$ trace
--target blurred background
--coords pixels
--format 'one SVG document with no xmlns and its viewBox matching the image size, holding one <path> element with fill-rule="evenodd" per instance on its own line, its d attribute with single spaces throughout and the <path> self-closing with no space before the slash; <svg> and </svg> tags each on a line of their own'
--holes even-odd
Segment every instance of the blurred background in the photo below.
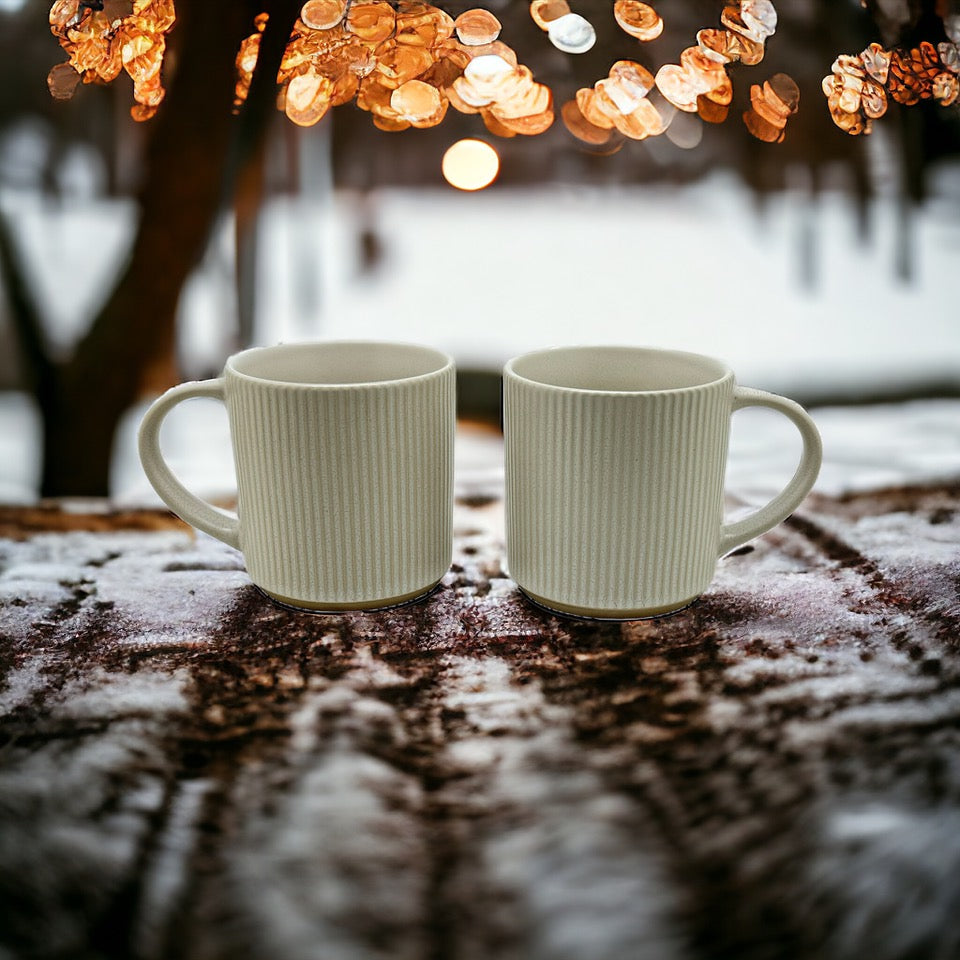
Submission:
<svg viewBox="0 0 960 960">
<path fill-rule="evenodd" d="M 706 352 L 729 361 L 742 383 L 790 395 L 807 404 L 858 403 L 960 395 L 960 108 L 928 100 L 909 107 L 893 104 L 868 136 L 850 136 L 833 124 L 821 84 L 838 54 L 857 54 L 873 41 L 905 48 L 944 41 L 957 5 L 947 0 L 794 0 L 776 3 L 779 21 L 761 64 L 730 68 L 735 97 L 726 123 L 704 123 L 694 114 L 676 113 L 665 136 L 593 150 L 572 136 L 559 117 L 560 105 L 606 74 L 615 59 L 634 58 L 652 71 L 677 59 L 702 27 L 720 27 L 721 1 L 662 0 L 663 35 L 643 45 L 616 27 L 609 0 L 570 1 L 596 27 L 597 43 L 583 55 L 554 48 L 520 0 L 486 0 L 504 27 L 500 37 L 553 93 L 558 119 L 540 136 L 495 137 L 477 116 L 450 112 L 436 128 L 383 132 L 352 102 L 332 109 L 315 127 L 298 127 L 276 109 L 276 84 L 259 67 L 243 108 L 233 113 L 236 53 L 259 11 L 272 14 L 261 45 L 261 64 L 275 64 L 300 4 L 179 0 L 163 74 L 168 96 L 150 121 L 131 120 L 132 85 L 124 75 L 108 85 L 83 84 L 69 101 L 51 98 L 46 75 L 66 57 L 48 28 L 49 1 L 0 0 L 0 502 L 28 502 L 40 496 L 105 495 L 134 501 L 149 494 L 132 453 L 135 426 L 148 400 L 180 380 L 217 376 L 227 355 L 245 346 L 314 338 L 389 338 L 429 343 L 451 352 L 459 363 L 461 414 L 496 424 L 501 363 L 528 348 L 583 342 L 647 344 Z M 223 409 L 200 401 L 173 429 L 171 459 L 183 476 L 213 494 L 230 492 L 229 446 Z M 751 89 L 781 71 L 797 81 L 801 100 L 778 145 L 753 138 L 742 121 Z M 487 140 L 499 153 L 499 175 L 487 189 L 465 193 L 447 184 L 440 170 L 445 149 L 464 136 Z M 474 4 L 441 3 L 454 18 Z"/>
</svg>

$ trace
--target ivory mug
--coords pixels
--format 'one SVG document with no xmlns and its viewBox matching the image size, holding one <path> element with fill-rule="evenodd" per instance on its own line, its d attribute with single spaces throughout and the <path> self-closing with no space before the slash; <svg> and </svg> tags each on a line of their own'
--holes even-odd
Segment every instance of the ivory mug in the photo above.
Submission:
<svg viewBox="0 0 960 960">
<path fill-rule="evenodd" d="M 186 522 L 242 551 L 250 578 L 266 593 L 281 603 L 314 610 L 376 609 L 410 601 L 428 593 L 444 575 L 452 558 L 453 440 L 455 421 L 455 367 L 450 356 L 418 345 L 364 341 L 330 341 L 249 349 L 228 358 L 221 378 L 178 385 L 156 400 L 146 413 L 139 429 L 139 452 L 146 475 L 164 502 Z M 238 485 L 237 516 L 227 514 L 187 491 L 161 456 L 158 432 L 171 408 L 191 397 L 214 397 L 226 402 Z"/>
<path fill-rule="evenodd" d="M 780 523 L 801 503 L 818 475 L 823 451 L 816 426 L 800 405 L 780 396 L 736 385 L 733 372 L 721 361 L 691 353 L 635 347 L 583 346 L 543 350 L 512 359 L 504 368 L 504 427 L 506 454 L 506 527 L 508 571 L 523 592 L 537 604 L 559 613 L 601 619 L 630 619 L 657 616 L 682 609 L 698 597 L 710 584 L 718 558 Z M 801 434 L 804 449 L 794 476 L 779 495 L 748 517 L 728 524 L 723 521 L 723 491 L 731 412 L 749 405 L 767 406 L 789 417 Z"/>
</svg>

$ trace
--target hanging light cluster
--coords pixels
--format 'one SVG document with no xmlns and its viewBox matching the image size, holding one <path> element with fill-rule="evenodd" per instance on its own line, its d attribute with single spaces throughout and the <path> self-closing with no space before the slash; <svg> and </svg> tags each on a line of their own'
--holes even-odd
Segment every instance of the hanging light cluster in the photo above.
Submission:
<svg viewBox="0 0 960 960">
<path fill-rule="evenodd" d="M 176 17 L 173 0 L 102 0 L 55 0 L 49 14 L 50 29 L 70 58 L 54 66 L 47 77 L 50 93 L 59 100 L 72 97 L 79 83 L 109 83 L 125 71 L 133 81 L 134 104 L 130 113 L 136 121 L 152 118 L 165 93 L 160 74 L 166 46 L 164 37 L 173 27 Z"/>
<path fill-rule="evenodd" d="M 550 88 L 536 82 L 530 69 L 520 63 L 514 50 L 498 40 L 501 23 L 485 9 L 468 10 L 455 20 L 442 10 L 427 3 L 347 2 L 343 0 L 307 0 L 295 25 L 279 69 L 279 104 L 291 121 L 305 127 L 317 123 L 331 107 L 352 101 L 372 114 L 374 126 L 389 131 L 438 126 L 450 106 L 463 113 L 480 115 L 489 131 L 504 136 L 540 134 L 554 122 Z M 258 31 L 245 40 L 237 59 L 236 104 L 243 103 L 255 67 L 263 21 L 257 22 Z"/>
<path fill-rule="evenodd" d="M 945 107 L 953 105 L 960 97 L 960 27 L 953 23 L 954 35 L 936 46 L 926 41 L 911 49 L 886 50 L 878 43 L 872 43 L 858 55 L 840 55 L 833 63 L 830 75 L 824 78 L 822 87 L 832 119 L 839 128 L 852 135 L 870 134 L 874 122 L 887 112 L 889 99 L 904 106 L 912 106 L 926 100 L 935 100 Z"/>
<path fill-rule="evenodd" d="M 771 0 L 742 0 L 739 4 L 728 5 L 722 10 L 721 23 L 725 29 L 704 29 L 698 32 L 696 45 L 685 49 L 681 54 L 679 64 L 666 64 L 657 72 L 656 83 L 663 96 L 677 108 L 686 112 L 697 113 L 711 122 L 723 122 L 734 91 L 726 68 L 738 62 L 748 66 L 759 64 L 764 57 L 766 40 L 775 33 L 778 15 Z"/>
<path fill-rule="evenodd" d="M 352 102 L 372 115 L 374 125 L 387 132 L 440 125 L 450 106 L 463 114 L 479 114 L 488 132 L 503 137 L 542 134 L 554 121 L 553 94 L 500 38 L 501 24 L 489 10 L 470 9 L 455 19 L 434 4 L 408 0 L 306 0 L 292 30 L 278 71 L 278 106 L 294 124 L 312 127 L 334 106 Z M 578 138 L 594 147 L 616 147 L 625 138 L 639 140 L 665 133 L 677 109 L 715 124 L 726 120 L 734 89 L 726 68 L 735 62 L 754 66 L 763 60 L 766 40 L 776 31 L 777 15 L 772 0 L 739 0 L 723 7 L 720 28 L 699 30 L 696 44 L 681 52 L 679 62 L 662 65 L 655 76 L 636 60 L 617 60 L 594 86 L 583 88 L 561 109 L 565 125 Z M 55 0 L 50 11 L 50 27 L 70 57 L 51 71 L 48 81 L 54 97 L 69 98 L 79 82 L 109 82 L 125 70 L 134 82 L 133 118 L 141 121 L 153 115 L 165 92 L 160 79 L 167 34 L 175 22 L 174 0 Z M 743 115 L 749 132 L 768 143 L 782 140 L 786 121 L 796 111 L 800 93 L 790 78 L 780 74 L 751 89 L 751 109 Z M 571 9 L 568 0 L 531 0 L 529 14 L 558 49 L 574 54 L 590 50 L 597 38 L 593 25 Z M 917 53 L 924 72 L 918 72 L 913 58 L 894 59 L 890 70 L 892 95 L 938 96 L 947 103 L 956 84 L 955 72 L 946 79 L 928 65 L 928 44 Z M 658 38 L 664 22 L 652 5 L 634 0 L 615 0 L 611 12 L 623 32 L 643 43 Z M 239 109 L 248 94 L 268 14 L 256 17 L 253 31 L 242 43 L 236 59 L 235 108 Z M 859 78 L 847 58 L 838 58 L 848 72 L 835 73 L 836 101 L 850 108 Z M 855 110 L 873 110 L 877 95 L 870 83 L 860 83 Z"/>
<path fill-rule="evenodd" d="M 674 110 L 698 114 L 705 122 L 720 123 L 726 121 L 734 89 L 726 68 L 732 63 L 755 65 L 763 60 L 766 40 L 776 31 L 777 13 L 770 0 L 742 0 L 723 9 L 721 16 L 722 29 L 702 29 L 697 35 L 697 44 L 682 51 L 679 64 L 662 65 L 655 77 L 639 63 L 623 59 L 612 66 L 607 77 L 577 91 L 576 100 L 564 105 L 561 112 L 565 125 L 574 136 L 593 147 L 609 150 L 617 148 L 618 134 L 637 141 L 663 134 L 669 127 Z M 796 85 L 788 76 L 780 74 L 762 87 L 753 86 L 752 109 L 743 115 L 748 129 L 755 136 L 770 143 L 782 140 L 786 119 L 796 111 L 800 96 Z M 664 25 L 652 6 L 632 0 L 619 0 L 614 6 L 614 16 L 623 31 L 643 41 L 657 38 Z M 530 7 L 535 19 L 555 10 L 565 0 L 534 0 Z M 656 100 L 649 94 L 659 92 Z"/>
<path fill-rule="evenodd" d="M 567 127 L 577 138 L 592 145 L 605 146 L 611 142 L 614 130 L 631 139 L 641 140 L 664 133 L 668 124 L 668 116 L 647 97 L 655 85 L 654 77 L 645 67 L 633 61 L 621 60 L 613 64 L 607 77 L 597 81 L 593 87 L 578 89 L 575 99 L 563 107 L 562 116 Z"/>
</svg>

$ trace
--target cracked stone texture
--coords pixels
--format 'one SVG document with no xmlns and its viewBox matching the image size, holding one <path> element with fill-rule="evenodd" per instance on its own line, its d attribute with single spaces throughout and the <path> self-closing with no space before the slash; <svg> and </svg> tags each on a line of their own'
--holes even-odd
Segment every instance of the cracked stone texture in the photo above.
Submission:
<svg viewBox="0 0 960 960">
<path fill-rule="evenodd" d="M 721 562 L 711 589 L 687 611 L 654 621 L 599 625 L 552 617 L 526 604 L 502 568 L 502 506 L 493 483 L 479 474 L 459 490 L 454 563 L 440 590 L 424 603 L 382 613 L 316 617 L 274 607 L 248 582 L 239 553 L 187 529 L 162 512 L 0 507 L 0 958 L 108 957 L 301 960 L 683 960 L 697 958 L 952 958 L 960 948 L 960 487 L 940 485 L 810 498 L 791 520 Z"/>
</svg>

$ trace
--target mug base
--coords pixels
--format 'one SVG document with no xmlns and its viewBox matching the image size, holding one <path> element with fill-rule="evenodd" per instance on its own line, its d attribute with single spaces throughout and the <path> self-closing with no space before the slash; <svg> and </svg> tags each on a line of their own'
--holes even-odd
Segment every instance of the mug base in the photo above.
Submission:
<svg viewBox="0 0 960 960">
<path fill-rule="evenodd" d="M 273 603 L 285 609 L 305 613 L 334 615 L 353 612 L 374 612 L 398 608 L 424 600 L 439 589 L 441 581 L 437 581 L 428 586 L 402 595 L 369 601 L 346 602 L 304 601 L 276 594 L 257 585 L 256 589 Z"/>
<path fill-rule="evenodd" d="M 519 587 L 521 594 L 532 604 L 548 613 L 568 618 L 594 621 L 617 622 L 652 619 L 679 613 L 692 605 L 701 595 L 695 595 L 676 604 L 654 607 L 649 607 L 625 610 L 601 608 L 588 608 L 564 604 L 542 598 Z"/>
</svg>

